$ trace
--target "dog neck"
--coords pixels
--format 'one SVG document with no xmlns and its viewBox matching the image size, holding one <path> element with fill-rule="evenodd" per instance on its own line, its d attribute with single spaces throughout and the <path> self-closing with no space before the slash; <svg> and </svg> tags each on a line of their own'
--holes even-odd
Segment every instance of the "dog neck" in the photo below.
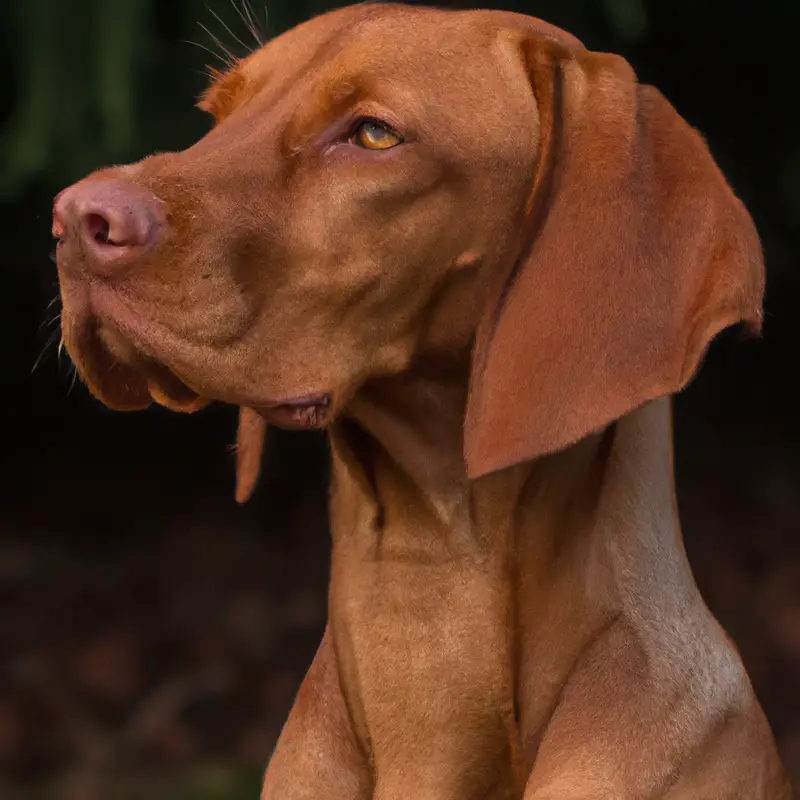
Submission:
<svg viewBox="0 0 800 800">
<path fill-rule="evenodd" d="M 676 628 L 700 624 L 706 637 L 713 627 L 695 587 L 683 550 L 673 489 L 670 401 L 658 400 L 566 450 L 469 482 L 463 460 L 463 412 L 466 402 L 468 360 L 457 369 L 431 360 L 400 376 L 373 381 L 355 399 L 346 418 L 331 431 L 334 466 L 331 628 L 339 655 L 342 681 L 359 737 L 375 758 L 425 761 L 429 754 L 415 751 L 416 735 L 399 743 L 394 732 L 401 729 L 423 731 L 426 722 L 412 710 L 450 704 L 453 751 L 441 748 L 432 775 L 459 775 L 465 754 L 505 765 L 512 784 L 529 771 L 570 681 L 578 680 L 586 658 L 612 637 L 635 640 L 636 657 L 657 661 Z M 466 722 L 481 718 L 480 732 Z M 697 656 L 681 645 L 689 660 Z"/>
<path fill-rule="evenodd" d="M 433 513 L 442 527 L 453 528 L 464 511 L 469 492 L 463 456 L 463 416 L 466 405 L 465 369 L 432 360 L 418 365 L 414 371 L 401 376 L 372 381 L 357 395 L 350 408 L 352 422 L 359 427 L 370 442 L 371 458 L 362 453 L 364 467 L 375 481 L 390 474 L 404 482 L 406 491 L 416 493 L 427 513 Z"/>
</svg>

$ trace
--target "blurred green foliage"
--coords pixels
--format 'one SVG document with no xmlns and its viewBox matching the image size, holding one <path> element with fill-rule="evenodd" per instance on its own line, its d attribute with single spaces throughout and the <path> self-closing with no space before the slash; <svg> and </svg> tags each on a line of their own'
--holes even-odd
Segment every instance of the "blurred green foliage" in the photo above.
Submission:
<svg viewBox="0 0 800 800">
<path fill-rule="evenodd" d="M 5 113 L 0 118 L 0 216 L 5 234 L 0 269 L 6 291 L 0 295 L 0 332 L 25 343 L 0 362 L 3 383 L 19 384 L 43 347 L 37 328 L 55 291 L 55 274 L 48 260 L 51 199 L 58 190 L 101 166 L 137 160 L 155 151 L 183 149 L 208 131 L 209 119 L 191 105 L 208 84 L 208 66 L 222 66 L 227 48 L 235 58 L 256 47 L 251 27 L 265 40 L 314 15 L 347 3 L 339 0 L 124 0 L 0 0 L 0 102 Z M 643 81 L 657 85 L 685 117 L 705 135 L 721 167 L 756 219 L 766 249 L 769 282 L 767 295 L 768 325 L 800 325 L 794 293 L 800 289 L 800 274 L 795 266 L 800 244 L 800 65 L 795 53 L 800 24 L 800 0 L 561 0 L 438 0 L 443 7 L 499 7 L 539 16 L 576 34 L 589 48 L 620 53 L 629 59 Z"/>
<path fill-rule="evenodd" d="M 8 3 L 1 17 L 3 39 L 12 62 L 3 70 L 11 79 L 10 115 L 0 129 L 0 149 L 5 163 L 0 171 L 0 200 L 18 193 L 30 182 L 46 175 L 64 183 L 102 164 L 124 161 L 143 155 L 150 147 L 164 149 L 165 137 L 179 142 L 193 133 L 185 109 L 191 97 L 203 88 L 203 65 L 218 63 L 226 48 L 236 57 L 255 44 L 252 28 L 262 37 L 274 36 L 302 19 L 344 3 L 304 0 L 272 2 L 264 9 L 259 0 L 170 0 L 20 0 Z M 642 36 L 648 24 L 642 0 L 544 0 L 537 3 L 516 3 L 516 7 L 535 6 L 536 14 L 570 24 L 588 16 L 630 41 Z M 183 106 L 169 107 L 181 94 Z"/>
<path fill-rule="evenodd" d="M 310 0 L 248 0 L 8 0 L 0 6 L 0 98 L 5 114 L 0 120 L 0 219 L 4 236 L 0 259 L 0 337 L 11 344 L 0 361 L 0 381 L 15 404 L 16 420 L 33 420 L 25 429 L 44 441 L 59 435 L 59 412 L 72 425 L 63 397 L 66 392 L 55 367 L 29 375 L 44 342 L 40 324 L 57 289 L 55 271 L 48 259 L 52 194 L 99 166 L 139 159 L 153 151 L 184 148 L 208 129 L 210 120 L 190 106 L 208 83 L 207 66 L 222 64 L 226 47 L 236 58 L 256 46 L 251 27 L 268 39 L 300 21 L 345 2 Z M 797 353 L 800 223 L 800 65 L 795 45 L 800 30 L 800 0 L 440 0 L 436 5 L 502 7 L 539 16 L 576 34 L 592 49 L 620 52 L 629 58 L 644 81 L 654 83 L 707 138 L 721 166 L 754 215 L 764 242 L 768 264 L 767 347 L 758 357 L 782 370 Z M 261 767 L 202 762 L 178 774 L 144 776 L 124 792 L 125 798 L 228 800 L 257 796 Z M 30 799 L 54 796 L 50 785 Z"/>
<path fill-rule="evenodd" d="M 51 198 L 60 189 L 101 166 L 137 160 L 155 151 L 183 149 L 209 128 L 209 120 L 191 105 L 208 84 L 208 66 L 222 66 L 226 49 L 237 58 L 257 46 L 251 30 L 265 40 L 318 13 L 346 4 L 343 0 L 127 0 L 8 0 L 0 5 L 0 100 L 5 113 L 0 119 L 0 216 L 7 231 L 0 261 L 0 276 L 14 289 L 0 299 L 0 324 L 36 342 L 35 323 L 52 297 L 55 277 L 47 260 Z M 499 7 L 539 16 L 579 36 L 590 49 L 618 52 L 629 59 L 643 81 L 657 85 L 690 123 L 700 129 L 729 180 L 753 213 L 764 243 L 768 268 L 767 319 L 800 326 L 793 294 L 800 289 L 796 258 L 800 245 L 800 63 L 795 54 L 800 24 L 800 0 L 550 0 L 439 0 L 443 7 Z M 32 363 L 39 345 L 11 355 L 1 367 L 13 383 Z"/>
</svg>

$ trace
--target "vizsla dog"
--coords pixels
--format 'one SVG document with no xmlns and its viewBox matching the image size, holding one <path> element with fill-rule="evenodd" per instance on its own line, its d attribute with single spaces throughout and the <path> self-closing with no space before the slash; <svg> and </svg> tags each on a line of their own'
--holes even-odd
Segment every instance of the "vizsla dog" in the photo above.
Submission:
<svg viewBox="0 0 800 800">
<path fill-rule="evenodd" d="M 684 553 L 674 493 L 669 398 L 691 380 L 713 335 L 737 322 L 759 329 L 764 278 L 761 249 L 751 218 L 729 188 L 702 140 L 655 89 L 638 84 L 630 66 L 618 56 L 588 52 L 573 36 L 533 18 L 495 11 L 447 11 L 368 3 L 321 16 L 272 41 L 217 78 L 200 103 L 217 124 L 192 148 L 96 173 L 58 195 L 54 215 L 66 345 L 90 390 L 113 409 L 141 409 L 153 401 L 188 412 L 214 400 L 241 406 L 238 499 L 254 487 L 265 425 L 328 429 L 332 448 L 332 568 L 328 627 L 267 770 L 263 800 L 470 800 L 502 798 L 533 800 L 788 798 L 791 790 L 741 660 L 699 595 Z"/>
</svg>

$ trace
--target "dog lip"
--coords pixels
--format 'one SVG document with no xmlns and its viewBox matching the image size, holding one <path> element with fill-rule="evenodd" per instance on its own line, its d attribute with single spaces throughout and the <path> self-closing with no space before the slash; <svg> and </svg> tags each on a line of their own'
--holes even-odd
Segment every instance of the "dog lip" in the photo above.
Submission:
<svg viewBox="0 0 800 800">
<path fill-rule="evenodd" d="M 281 408 L 302 408 L 315 407 L 328 408 L 331 401 L 331 396 L 329 392 L 321 393 L 311 394 L 285 400 L 275 401 L 259 404 L 260 408 L 267 411 L 272 409 Z"/>
<path fill-rule="evenodd" d="M 261 414 L 268 423 L 291 429 L 312 429 L 322 427 L 327 420 L 332 403 L 330 393 L 319 393 L 280 401 L 264 403 L 253 406 L 254 410 Z"/>
<path fill-rule="evenodd" d="M 124 395 L 147 394 L 147 403 L 142 402 L 135 407 L 143 407 L 153 401 L 174 411 L 186 413 L 200 409 L 211 402 L 210 398 L 201 395 L 168 365 L 142 350 L 130 335 L 130 319 L 133 315 L 123 298 L 98 283 L 88 287 L 82 286 L 70 317 L 73 321 L 72 327 L 79 332 L 81 343 L 78 353 L 84 364 L 96 362 L 107 364 L 104 370 L 94 369 L 94 376 L 87 380 L 93 392 L 97 388 L 101 401 L 113 407 L 128 406 L 134 400 L 126 400 Z M 111 377 L 122 375 L 115 388 L 110 386 Z M 110 314 L 107 306 L 109 299 L 113 299 Z"/>
<path fill-rule="evenodd" d="M 142 342 L 137 334 L 142 323 L 135 311 L 129 307 L 127 300 L 111 289 L 99 283 L 92 286 L 91 298 L 93 310 L 101 320 L 109 319 L 113 329 L 130 340 L 145 359 L 160 367 L 193 395 L 188 401 L 193 411 L 194 403 L 202 397 L 204 401 L 212 399 L 214 395 L 206 395 L 193 388 L 181 374 L 165 364 L 154 354 L 141 349 Z M 333 402 L 331 392 L 316 392 L 293 397 L 244 403 L 271 422 L 281 427 L 307 429 L 320 427 L 328 420 Z M 179 397 L 171 397 L 163 392 L 155 394 L 151 393 L 152 398 L 161 404 L 165 397 L 178 403 Z M 231 398 L 215 397 L 225 402 L 232 402 Z"/>
</svg>

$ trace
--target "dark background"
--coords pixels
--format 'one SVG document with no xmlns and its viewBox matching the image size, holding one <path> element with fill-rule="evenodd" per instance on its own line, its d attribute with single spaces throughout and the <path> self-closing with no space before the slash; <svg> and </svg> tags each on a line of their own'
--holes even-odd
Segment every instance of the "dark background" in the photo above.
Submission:
<svg viewBox="0 0 800 800">
<path fill-rule="evenodd" d="M 205 85 L 204 68 L 220 48 L 201 24 L 239 56 L 251 39 L 231 0 L 8 0 L 0 3 L 0 372 L 4 405 L 0 494 L 0 797 L 67 800 L 255 798 L 262 771 L 299 681 L 314 652 L 324 618 L 328 545 L 325 517 L 326 450 L 321 436 L 272 433 L 262 488 L 243 510 L 233 503 L 233 409 L 215 408 L 187 418 L 157 410 L 131 415 L 108 413 L 73 378 L 67 355 L 57 358 L 59 306 L 49 233 L 52 196 L 93 168 L 189 145 L 210 123 L 192 104 Z M 800 3 L 792 0 L 509 0 L 497 5 L 534 14 L 576 33 L 590 48 L 620 52 L 702 132 L 734 187 L 751 209 L 764 241 L 769 277 L 764 338 L 744 343 L 736 333 L 725 334 L 713 347 L 700 376 L 676 402 L 678 490 L 689 556 L 705 597 L 739 647 L 791 770 L 800 779 L 800 496 L 798 388 L 800 209 Z M 267 37 L 333 3 L 272 0 L 266 25 L 260 0 L 253 3 Z"/>
</svg>

